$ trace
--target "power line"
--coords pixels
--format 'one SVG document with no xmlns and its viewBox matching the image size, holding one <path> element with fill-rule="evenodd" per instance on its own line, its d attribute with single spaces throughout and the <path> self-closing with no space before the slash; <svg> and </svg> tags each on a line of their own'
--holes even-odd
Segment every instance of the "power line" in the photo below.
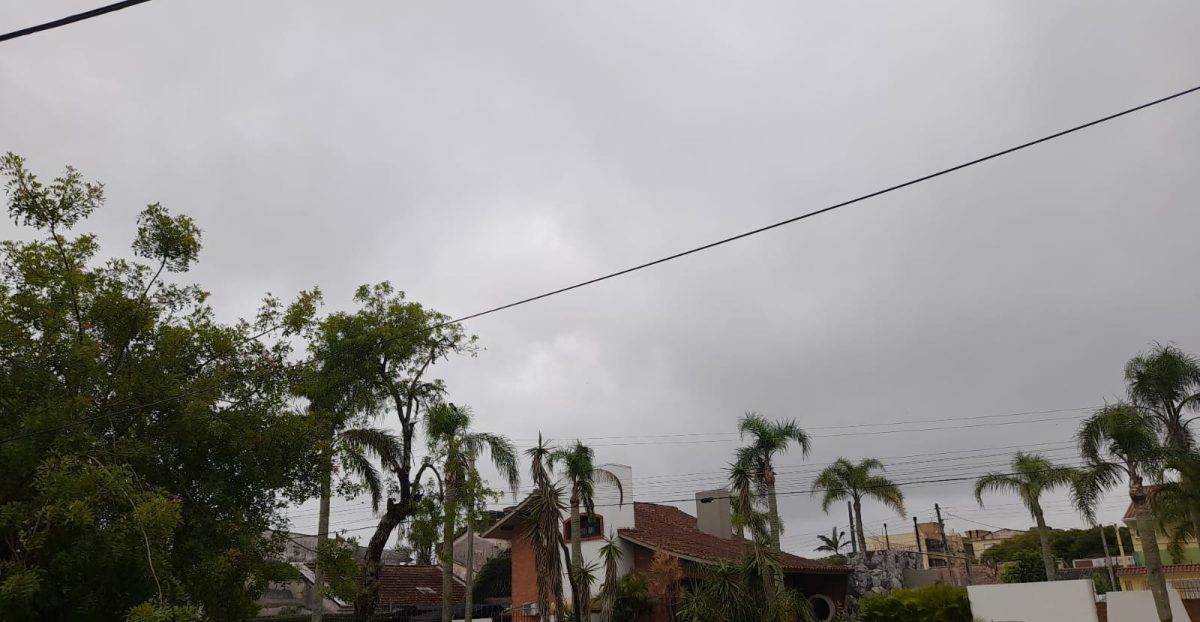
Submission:
<svg viewBox="0 0 1200 622">
<path fill-rule="evenodd" d="M 150 0 L 126 0 L 52 21 L 38 25 L 0 35 L 0 42 L 6 41 L 71 24 L 77 22 L 89 19 L 147 2 Z"/>
<path fill-rule="evenodd" d="M 415 331 L 390 337 L 381 343 L 387 343 L 425 332 L 435 330 L 506 310 L 615 278 L 727 244 L 880 196 L 1020 151 L 1190 94 L 1200 90 L 1199 85 L 1142 104 L 962 163 L 838 203 L 808 212 L 777 222 L 587 280 L 505 304 L 428 326 Z M 138 0 L 131 0 L 106 7 L 65 19 L 69 23 L 83 19 L 96 11 L 107 12 L 135 4 Z M 55 430 L 36 432 L 0 440 L 0 444 L 37 434 L 47 433 Z M 35 32 L 54 25 L 34 26 Z M 313 363 L 311 359 L 296 366 L 302 366 Z M 12 38 L 21 34 L 11 33 L 5 37 Z M 192 391 L 191 396 L 202 391 Z M 80 420 L 81 425 L 89 420 Z"/>
</svg>

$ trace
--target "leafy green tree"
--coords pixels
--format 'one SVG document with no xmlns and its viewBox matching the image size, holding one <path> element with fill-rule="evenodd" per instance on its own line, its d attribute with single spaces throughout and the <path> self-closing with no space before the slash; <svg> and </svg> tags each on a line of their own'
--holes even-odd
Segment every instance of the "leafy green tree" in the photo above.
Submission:
<svg viewBox="0 0 1200 622">
<path fill-rule="evenodd" d="M 702 568 L 702 580 L 684 595 L 679 613 L 681 619 L 697 622 L 720 620 L 731 622 L 789 622 L 797 620 L 812 622 L 813 616 L 808 601 L 793 589 L 776 590 L 772 582 L 763 578 L 771 575 L 756 567 L 760 560 L 753 555 L 737 562 L 726 562 Z"/>
<path fill-rule="evenodd" d="M 973 620 L 966 588 L 942 585 L 933 585 L 928 587 L 918 588 L 898 589 L 884 594 L 870 594 L 859 601 L 859 621 L 864 622 L 969 622 Z"/>
<path fill-rule="evenodd" d="M 139 215 L 131 256 L 103 260 L 98 237 L 74 232 L 104 201 L 104 189 L 72 169 L 46 182 L 27 169 L 24 159 L 9 153 L 0 160 L 10 218 L 27 228 L 21 239 L 0 243 L 0 474 L 0 603 L 0 618 L 92 621 L 180 615 L 200 609 L 208 620 L 244 620 L 255 613 L 254 599 L 287 567 L 275 561 L 283 541 L 261 535 L 285 522 L 278 508 L 311 496 L 317 484 L 312 424 L 289 407 L 291 343 L 311 318 L 318 295 L 303 294 L 290 306 L 268 296 L 256 318 L 227 325 L 217 320 L 203 288 L 173 282 L 197 261 L 201 248 L 200 228 L 189 218 L 151 204 Z"/>
<path fill-rule="evenodd" d="M 1200 360 L 1172 345 L 1155 344 L 1150 351 L 1131 358 L 1125 368 L 1125 378 L 1131 405 L 1149 416 L 1163 439 L 1163 445 L 1172 450 L 1185 453 L 1191 450 L 1195 440 L 1189 424 L 1197 418 L 1193 414 L 1200 412 Z M 1188 509 L 1194 533 L 1200 533 L 1200 499 Z M 1188 487 L 1200 487 L 1200 482 L 1186 481 Z"/>
<path fill-rule="evenodd" d="M 356 311 L 335 313 L 324 318 L 312 333 L 309 346 L 316 364 L 338 379 L 344 390 L 357 397 L 355 402 L 367 416 L 383 412 L 394 414 L 399 432 L 401 452 L 383 465 L 390 490 L 377 526 L 367 544 L 363 567 L 364 591 L 355 604 L 355 620 L 366 622 L 375 611 L 378 601 L 382 552 L 396 527 L 419 511 L 422 497 L 420 484 L 431 463 L 417 465 L 414 460 L 413 445 L 421 415 L 428 407 L 441 402 L 446 390 L 443 381 L 428 377 L 430 367 L 436 362 L 455 355 L 471 355 L 477 351 L 476 338 L 465 333 L 459 325 L 449 323 L 449 317 L 406 299 L 405 295 L 386 282 L 373 286 L 361 286 L 355 293 Z"/>
<path fill-rule="evenodd" d="M 1128 493 L 1135 508 L 1138 532 L 1142 540 L 1148 576 L 1160 620 L 1167 622 L 1172 618 L 1161 561 L 1148 490 L 1144 485 L 1145 471 L 1155 469 L 1165 456 L 1154 430 L 1160 422 L 1145 410 L 1128 404 L 1120 403 L 1103 408 L 1084 421 L 1077 435 L 1081 454 L 1087 464 L 1076 477 L 1074 489 L 1075 504 L 1089 521 L 1095 522 L 1094 509 L 1104 491 L 1128 481 Z"/>
<path fill-rule="evenodd" d="M 622 576 L 617 582 L 616 598 L 614 603 L 612 620 L 626 622 L 637 622 L 649 616 L 653 607 L 649 591 L 649 582 L 644 574 L 634 571 Z"/>
<path fill-rule="evenodd" d="M 1025 583 L 1046 581 L 1047 576 L 1041 555 L 1035 551 L 1022 551 L 1014 554 L 1010 560 L 1006 562 L 999 576 L 1003 583 Z"/>
<path fill-rule="evenodd" d="M 548 464 L 551 469 L 561 465 L 563 475 L 570 488 L 569 504 L 571 531 L 571 568 L 576 578 L 583 576 L 584 562 L 582 552 L 581 517 L 581 505 L 589 515 L 594 514 L 595 482 L 599 482 L 615 486 L 619 496 L 618 504 L 623 504 L 623 489 L 620 479 L 613 472 L 594 466 L 594 450 L 577 440 L 574 444 L 564 448 L 557 448 L 549 454 Z M 579 585 L 579 591 L 572 594 L 573 607 L 574 611 L 584 611 L 591 601 L 589 586 L 585 583 Z"/>
<path fill-rule="evenodd" d="M 819 552 L 829 552 L 835 555 L 841 554 L 841 549 L 847 546 L 849 542 L 845 540 L 846 532 L 839 530 L 836 526 L 832 528 L 830 536 L 818 535 L 817 537 L 821 544 L 815 550 Z"/>
<path fill-rule="evenodd" d="M 785 453 L 793 442 L 799 446 L 802 456 L 807 457 L 810 449 L 810 436 L 794 421 L 770 421 L 758 414 L 752 412 L 744 415 L 739 421 L 739 431 L 743 441 L 748 435 L 752 441 L 751 445 L 737 450 L 736 464 L 749 468 L 756 485 L 767 499 L 771 546 L 777 554 L 780 550 L 780 540 L 782 525 L 779 515 L 776 494 L 776 474 L 774 468 L 774 459 L 776 455 Z"/>
<path fill-rule="evenodd" d="M 444 622 L 453 620 L 453 550 L 459 511 L 467 507 L 474 507 L 477 492 L 472 484 L 480 478 L 475 465 L 476 458 L 487 451 L 492 462 L 513 492 L 514 498 L 520 481 L 517 453 L 511 441 L 502 435 L 470 430 L 473 414 L 469 407 L 460 407 L 450 403 L 439 403 L 429 409 L 426 416 L 426 432 L 431 455 L 441 458 L 441 474 L 444 485 L 443 504 L 443 549 L 441 559 L 443 570 L 443 599 L 442 614 Z M 465 520 L 475 520 L 469 514 Z"/>
<path fill-rule="evenodd" d="M 322 440 L 319 445 L 319 505 L 317 540 L 317 547 L 320 552 L 328 541 L 330 509 L 334 475 L 341 476 L 341 491 L 352 497 L 364 488 L 371 498 L 373 510 L 377 512 L 386 489 L 374 460 L 392 461 L 401 451 L 399 439 L 389 431 L 368 426 L 339 428 L 352 423 L 327 411 L 313 406 L 309 411 L 311 416 L 316 417 Z M 313 622 L 319 622 L 324 617 L 320 591 L 313 589 L 313 601 L 310 605 Z M 314 570 L 314 585 L 324 585 L 325 565 L 319 554 Z M 357 576 L 356 568 L 352 578 Z"/>
<path fill-rule="evenodd" d="M 489 598 L 511 597 L 512 583 L 512 555 L 511 550 L 505 550 L 492 557 L 485 562 L 478 573 L 472 590 L 474 599 L 478 601 L 483 601 Z"/>
<path fill-rule="evenodd" d="M 1010 473 L 992 472 L 977 479 L 975 487 L 975 496 L 980 506 L 983 507 L 983 494 L 988 491 L 1015 493 L 1036 521 L 1046 573 L 1052 581 L 1055 576 L 1055 565 L 1049 538 L 1050 531 L 1045 522 L 1040 500 L 1042 494 L 1051 490 L 1072 485 L 1076 480 L 1076 473 L 1072 469 L 1055 465 L 1048 460 L 1035 454 L 1017 452 L 1014 456 Z"/>
<path fill-rule="evenodd" d="M 1091 559 L 1104 557 L 1103 546 L 1098 531 L 1094 529 L 1076 529 L 1054 530 L 1050 533 L 1051 550 L 1056 559 L 1061 558 L 1068 564 L 1077 559 Z M 1035 529 L 1014 536 L 987 549 L 981 556 L 981 561 L 989 563 L 1003 563 L 1011 560 L 1015 554 L 1028 551 L 1040 554 L 1040 537 Z M 1132 550 L 1132 541 L 1129 530 L 1125 528 L 1106 527 L 1109 546 L 1115 548 L 1118 534 L 1126 550 Z"/>
<path fill-rule="evenodd" d="M 903 502 L 903 495 L 899 487 L 884 476 L 873 474 L 873 471 L 884 471 L 884 465 L 874 458 L 866 458 L 856 464 L 844 458 L 839 458 L 823 470 L 814 481 L 813 494 L 822 493 L 822 510 L 827 513 L 836 501 L 851 500 L 856 522 L 859 550 L 867 551 L 862 520 L 861 503 L 864 498 L 875 499 L 902 516 L 906 514 Z"/>
</svg>

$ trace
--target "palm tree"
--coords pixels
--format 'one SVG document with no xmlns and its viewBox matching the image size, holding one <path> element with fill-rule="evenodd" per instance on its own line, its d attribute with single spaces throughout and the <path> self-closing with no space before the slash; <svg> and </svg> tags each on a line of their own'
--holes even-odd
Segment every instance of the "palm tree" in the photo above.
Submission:
<svg viewBox="0 0 1200 622">
<path fill-rule="evenodd" d="M 855 518 L 859 550 L 867 551 L 861 511 L 861 501 L 865 498 L 874 498 L 895 511 L 902 516 L 906 514 L 903 502 L 903 494 L 897 485 L 883 476 L 871 474 L 876 470 L 885 470 L 883 465 L 879 460 L 871 458 L 863 459 L 857 465 L 844 458 L 839 458 L 823 470 L 814 481 L 813 494 L 823 491 L 822 508 L 827 514 L 834 502 L 851 499 Z"/>
<path fill-rule="evenodd" d="M 562 578 L 563 574 L 561 550 L 563 546 L 561 531 L 562 512 L 566 508 L 562 501 L 562 489 L 551 479 L 548 462 L 554 449 L 539 433 L 538 443 L 524 452 L 531 460 L 530 468 L 534 489 L 526 500 L 526 532 L 533 550 L 537 577 L 538 608 L 539 616 L 548 616 L 553 602 L 555 612 L 560 618 L 564 611 Z"/>
<path fill-rule="evenodd" d="M 338 428 L 346 423 L 345 418 L 332 416 L 329 412 L 315 408 L 309 408 L 310 415 L 318 418 L 319 424 L 323 429 L 324 439 L 319 448 L 320 490 L 317 547 L 318 554 L 314 567 L 315 586 L 324 586 L 324 569 L 319 555 L 328 537 L 333 474 L 338 468 L 347 476 L 357 480 L 371 496 L 373 511 L 378 511 L 384 492 L 384 485 L 373 459 L 380 459 L 388 463 L 403 451 L 400 439 L 388 431 L 371 427 Z M 313 622 L 321 622 L 323 615 L 323 595 L 321 589 L 313 589 L 310 607 Z"/>
<path fill-rule="evenodd" d="M 794 421 L 769 421 L 759 414 L 751 412 L 745 414 L 739 421 L 739 430 L 742 440 L 749 436 L 754 440 L 751 445 L 737 450 L 737 463 L 749 469 L 753 476 L 758 487 L 765 493 L 767 498 L 771 545 L 777 554 L 780 550 L 780 538 L 782 526 L 779 516 L 775 489 L 776 477 L 773 462 L 775 455 L 785 453 L 793 441 L 799 446 L 803 457 L 808 455 L 810 448 L 810 436 Z"/>
<path fill-rule="evenodd" d="M 1125 375 L 1127 390 L 1133 406 L 1143 410 L 1151 416 L 1158 430 L 1163 436 L 1165 446 L 1176 451 L 1185 452 L 1191 449 L 1194 440 L 1189 425 L 1195 418 L 1186 416 L 1190 412 L 1200 411 L 1200 360 L 1171 345 L 1154 344 L 1150 352 L 1133 357 L 1125 366 Z M 1200 504 L 1192 504 L 1188 510 L 1194 533 L 1200 533 Z M 1191 481 L 1184 484 L 1194 485 Z"/>
<path fill-rule="evenodd" d="M 618 491 L 619 503 L 623 505 L 623 487 L 617 475 L 610 471 L 594 466 L 594 451 L 577 439 L 574 444 L 566 448 L 555 449 L 549 454 L 548 465 L 551 469 L 561 464 L 563 475 L 570 487 L 569 503 L 571 531 L 571 571 L 576 579 L 574 583 L 578 584 L 584 565 L 582 553 L 582 528 L 581 505 L 591 517 L 594 512 L 595 482 L 614 485 Z M 585 582 L 579 586 L 580 592 L 571 594 L 575 611 L 581 612 L 590 605 L 590 586 Z"/>
<path fill-rule="evenodd" d="M 836 526 L 832 528 L 831 536 L 818 535 L 817 537 L 821 544 L 815 550 L 819 552 L 829 552 L 835 555 L 839 555 L 841 549 L 849 544 L 844 538 L 847 533 L 839 530 Z"/>
<path fill-rule="evenodd" d="M 1154 469 L 1161 462 L 1163 454 L 1155 429 L 1156 422 L 1146 412 L 1125 403 L 1117 403 L 1100 409 L 1081 424 L 1077 437 L 1081 454 L 1087 464 L 1081 472 L 1074 490 L 1075 503 L 1089 522 L 1095 523 L 1095 508 L 1103 492 L 1120 484 L 1124 479 L 1128 479 L 1128 492 L 1136 512 L 1136 526 L 1145 551 L 1145 563 L 1152 592 L 1161 622 L 1170 622 L 1171 615 L 1150 501 L 1144 483 L 1146 472 Z"/>
<path fill-rule="evenodd" d="M 614 622 L 614 612 L 620 579 L 618 565 L 624 554 L 614 536 L 610 534 L 605 540 L 604 544 L 600 549 L 600 556 L 604 563 L 605 573 L 604 582 L 601 587 L 600 597 L 601 601 L 601 622 Z"/>
<path fill-rule="evenodd" d="M 1039 455 L 1017 452 L 1014 456 L 1010 473 L 991 472 L 977 479 L 975 487 L 975 496 L 980 506 L 983 507 L 983 492 L 990 491 L 1016 493 L 1037 524 L 1047 579 L 1053 581 L 1056 575 L 1054 559 L 1049 540 L 1049 530 L 1046 526 L 1040 500 L 1042 493 L 1064 486 L 1069 486 L 1076 481 L 1076 472 L 1069 468 L 1055 465 Z"/>
<path fill-rule="evenodd" d="M 475 458 L 485 452 L 489 453 L 492 462 L 511 489 L 515 498 L 520 479 L 516 450 L 511 441 L 504 436 L 482 432 L 475 432 L 470 429 L 473 414 L 469 407 L 445 403 L 429 407 L 426 418 L 426 432 L 430 453 L 443 458 L 442 468 L 444 517 L 442 562 L 443 572 L 443 593 L 442 622 L 450 622 L 453 618 L 453 546 L 460 500 L 474 508 L 475 498 L 458 499 L 464 493 L 470 497 L 472 492 L 463 488 L 470 480 L 479 478 L 475 468 Z"/>
</svg>

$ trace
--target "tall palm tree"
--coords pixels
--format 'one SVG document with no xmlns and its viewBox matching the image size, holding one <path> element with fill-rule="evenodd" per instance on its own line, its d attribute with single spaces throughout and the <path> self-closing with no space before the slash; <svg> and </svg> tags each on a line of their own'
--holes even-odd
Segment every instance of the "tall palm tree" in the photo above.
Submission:
<svg viewBox="0 0 1200 622">
<path fill-rule="evenodd" d="M 601 622 L 614 622 L 614 611 L 618 593 L 618 584 L 620 579 L 618 565 L 624 554 L 614 536 L 610 534 L 605 540 L 604 544 L 600 549 L 600 556 L 604 563 L 605 575 L 604 582 L 601 586 L 600 598 L 601 602 Z"/>
<path fill-rule="evenodd" d="M 1145 564 L 1160 621 L 1170 622 L 1171 615 L 1151 505 L 1144 483 L 1146 472 L 1156 470 L 1164 455 L 1155 431 L 1155 422 L 1148 413 L 1125 403 L 1117 403 L 1100 409 L 1082 423 L 1077 438 L 1081 454 L 1086 463 L 1074 488 L 1076 506 L 1089 522 L 1095 523 L 1095 508 L 1101 494 L 1127 480 L 1128 492 L 1136 512 L 1136 526 L 1145 551 Z"/>
<path fill-rule="evenodd" d="M 315 586 L 324 586 L 324 569 L 319 554 L 328 538 L 333 474 L 337 469 L 346 476 L 357 480 L 371 496 L 372 509 L 377 512 L 384 494 L 384 484 L 374 461 L 378 459 L 388 463 L 403 451 L 400 439 L 388 431 L 379 428 L 367 427 L 340 428 L 348 423 L 345 418 L 334 416 L 328 411 L 310 407 L 309 414 L 317 419 L 324 438 L 319 447 L 320 491 L 317 537 L 317 558 L 314 565 Z M 323 617 L 323 595 L 321 589 L 313 589 L 311 597 L 310 608 L 313 622 L 320 622 Z"/>
<path fill-rule="evenodd" d="M 1125 373 L 1127 389 L 1132 405 L 1147 412 L 1153 419 L 1158 430 L 1163 436 L 1165 447 L 1184 453 L 1192 448 L 1194 438 L 1189 425 L 1196 417 L 1187 415 L 1200 411 L 1200 360 L 1172 345 L 1155 344 L 1150 351 L 1134 357 L 1126 364 Z M 1200 533 L 1200 503 L 1193 503 L 1188 510 L 1194 533 Z M 1199 484 L 1188 481 L 1184 484 L 1193 485 Z"/>
<path fill-rule="evenodd" d="M 450 403 L 440 403 L 429 408 L 426 417 L 426 432 L 430 453 L 443 459 L 442 468 L 444 517 L 442 562 L 443 574 L 442 593 L 443 597 L 442 622 L 450 622 L 453 618 L 453 547 L 460 501 L 474 508 L 475 498 L 459 499 L 464 492 L 469 496 L 472 492 L 463 488 L 468 481 L 479 478 L 474 466 L 476 458 L 486 452 L 502 477 L 512 490 L 515 498 L 520 479 L 516 449 L 510 440 L 501 435 L 470 430 L 473 414 L 469 407 L 460 407 Z"/>
<path fill-rule="evenodd" d="M 525 451 L 531 462 L 530 468 L 534 489 L 526 500 L 526 532 L 533 550 L 537 571 L 538 616 L 547 617 L 552 609 L 561 618 L 564 611 L 563 589 L 562 580 L 563 574 L 561 550 L 563 546 L 561 530 L 562 513 L 565 508 L 562 498 L 562 489 L 551 478 L 548 462 L 554 449 L 539 433 L 538 443 Z"/>
<path fill-rule="evenodd" d="M 859 551 L 867 551 L 861 511 L 861 503 L 864 498 L 876 499 L 902 516 L 906 514 L 903 502 L 903 494 L 897 485 L 887 478 L 871 472 L 885 470 L 883 465 L 878 459 L 866 458 L 856 464 L 844 458 L 839 458 L 823 470 L 814 481 L 813 494 L 823 493 L 822 510 L 827 513 L 835 502 L 850 499 L 854 511 Z"/>
<path fill-rule="evenodd" d="M 571 530 L 571 569 L 578 585 L 585 564 L 582 555 L 582 524 L 581 505 L 591 517 L 594 512 L 595 483 L 615 485 L 619 496 L 619 504 L 623 505 L 623 486 L 617 475 L 605 469 L 594 467 L 594 450 L 577 440 L 570 447 L 554 449 L 549 456 L 548 465 L 552 468 L 561 465 L 564 478 L 570 487 L 569 505 Z M 582 612 L 590 606 L 590 587 L 586 582 L 579 586 L 579 593 L 573 593 L 572 598 L 575 611 Z"/>
<path fill-rule="evenodd" d="M 736 463 L 750 469 L 757 485 L 767 498 L 771 546 L 777 554 L 780 550 L 780 539 L 782 524 L 779 517 L 775 486 L 776 482 L 776 475 L 773 464 L 776 454 L 784 454 L 793 442 L 799 446 L 803 457 L 807 457 L 811 443 L 809 435 L 801 428 L 795 420 L 773 422 L 756 413 L 751 412 L 745 414 L 739 421 L 739 432 L 743 441 L 748 435 L 752 440 L 751 445 L 738 449 Z"/>
<path fill-rule="evenodd" d="M 1011 467 L 1012 473 L 991 472 L 977 479 L 975 486 L 975 496 L 979 505 L 983 507 L 983 493 L 988 491 L 1016 493 L 1037 524 L 1047 579 L 1053 581 L 1056 575 L 1054 559 L 1049 540 L 1049 530 L 1046 526 L 1040 500 L 1042 494 L 1057 488 L 1072 485 L 1076 480 L 1077 473 L 1070 468 L 1055 465 L 1042 456 L 1018 452 L 1014 456 Z"/>
<path fill-rule="evenodd" d="M 814 550 L 820 552 L 829 552 L 835 555 L 839 555 L 842 548 L 850 544 L 845 540 L 846 532 L 839 530 L 836 526 L 832 528 L 831 536 L 817 535 L 818 540 L 822 543 Z"/>
</svg>

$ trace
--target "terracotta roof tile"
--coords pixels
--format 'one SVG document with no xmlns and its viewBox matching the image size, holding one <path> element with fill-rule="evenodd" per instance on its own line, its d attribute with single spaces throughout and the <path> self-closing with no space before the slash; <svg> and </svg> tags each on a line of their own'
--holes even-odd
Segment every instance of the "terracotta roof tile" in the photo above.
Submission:
<svg viewBox="0 0 1200 622">
<path fill-rule="evenodd" d="M 409 607 L 435 607 L 442 605 L 442 571 L 438 566 L 385 565 L 381 567 L 379 607 L 384 610 Z M 462 604 L 465 600 L 464 586 L 458 580 L 453 581 L 454 604 Z"/>
<path fill-rule="evenodd" d="M 696 518 L 672 506 L 635 502 L 635 529 L 619 529 L 619 536 L 636 544 L 697 560 L 714 562 L 739 560 L 745 555 L 744 541 L 737 538 L 720 538 L 698 530 Z M 784 552 L 781 556 L 781 561 L 787 570 L 823 573 L 850 573 L 851 569 L 841 566 L 824 564 Z"/>
<path fill-rule="evenodd" d="M 1163 568 L 1164 573 L 1200 573 L 1200 564 L 1177 564 L 1173 565 L 1164 565 Z M 1135 567 L 1120 568 L 1117 571 L 1118 576 L 1135 576 L 1148 574 L 1145 566 L 1137 566 Z"/>
</svg>

